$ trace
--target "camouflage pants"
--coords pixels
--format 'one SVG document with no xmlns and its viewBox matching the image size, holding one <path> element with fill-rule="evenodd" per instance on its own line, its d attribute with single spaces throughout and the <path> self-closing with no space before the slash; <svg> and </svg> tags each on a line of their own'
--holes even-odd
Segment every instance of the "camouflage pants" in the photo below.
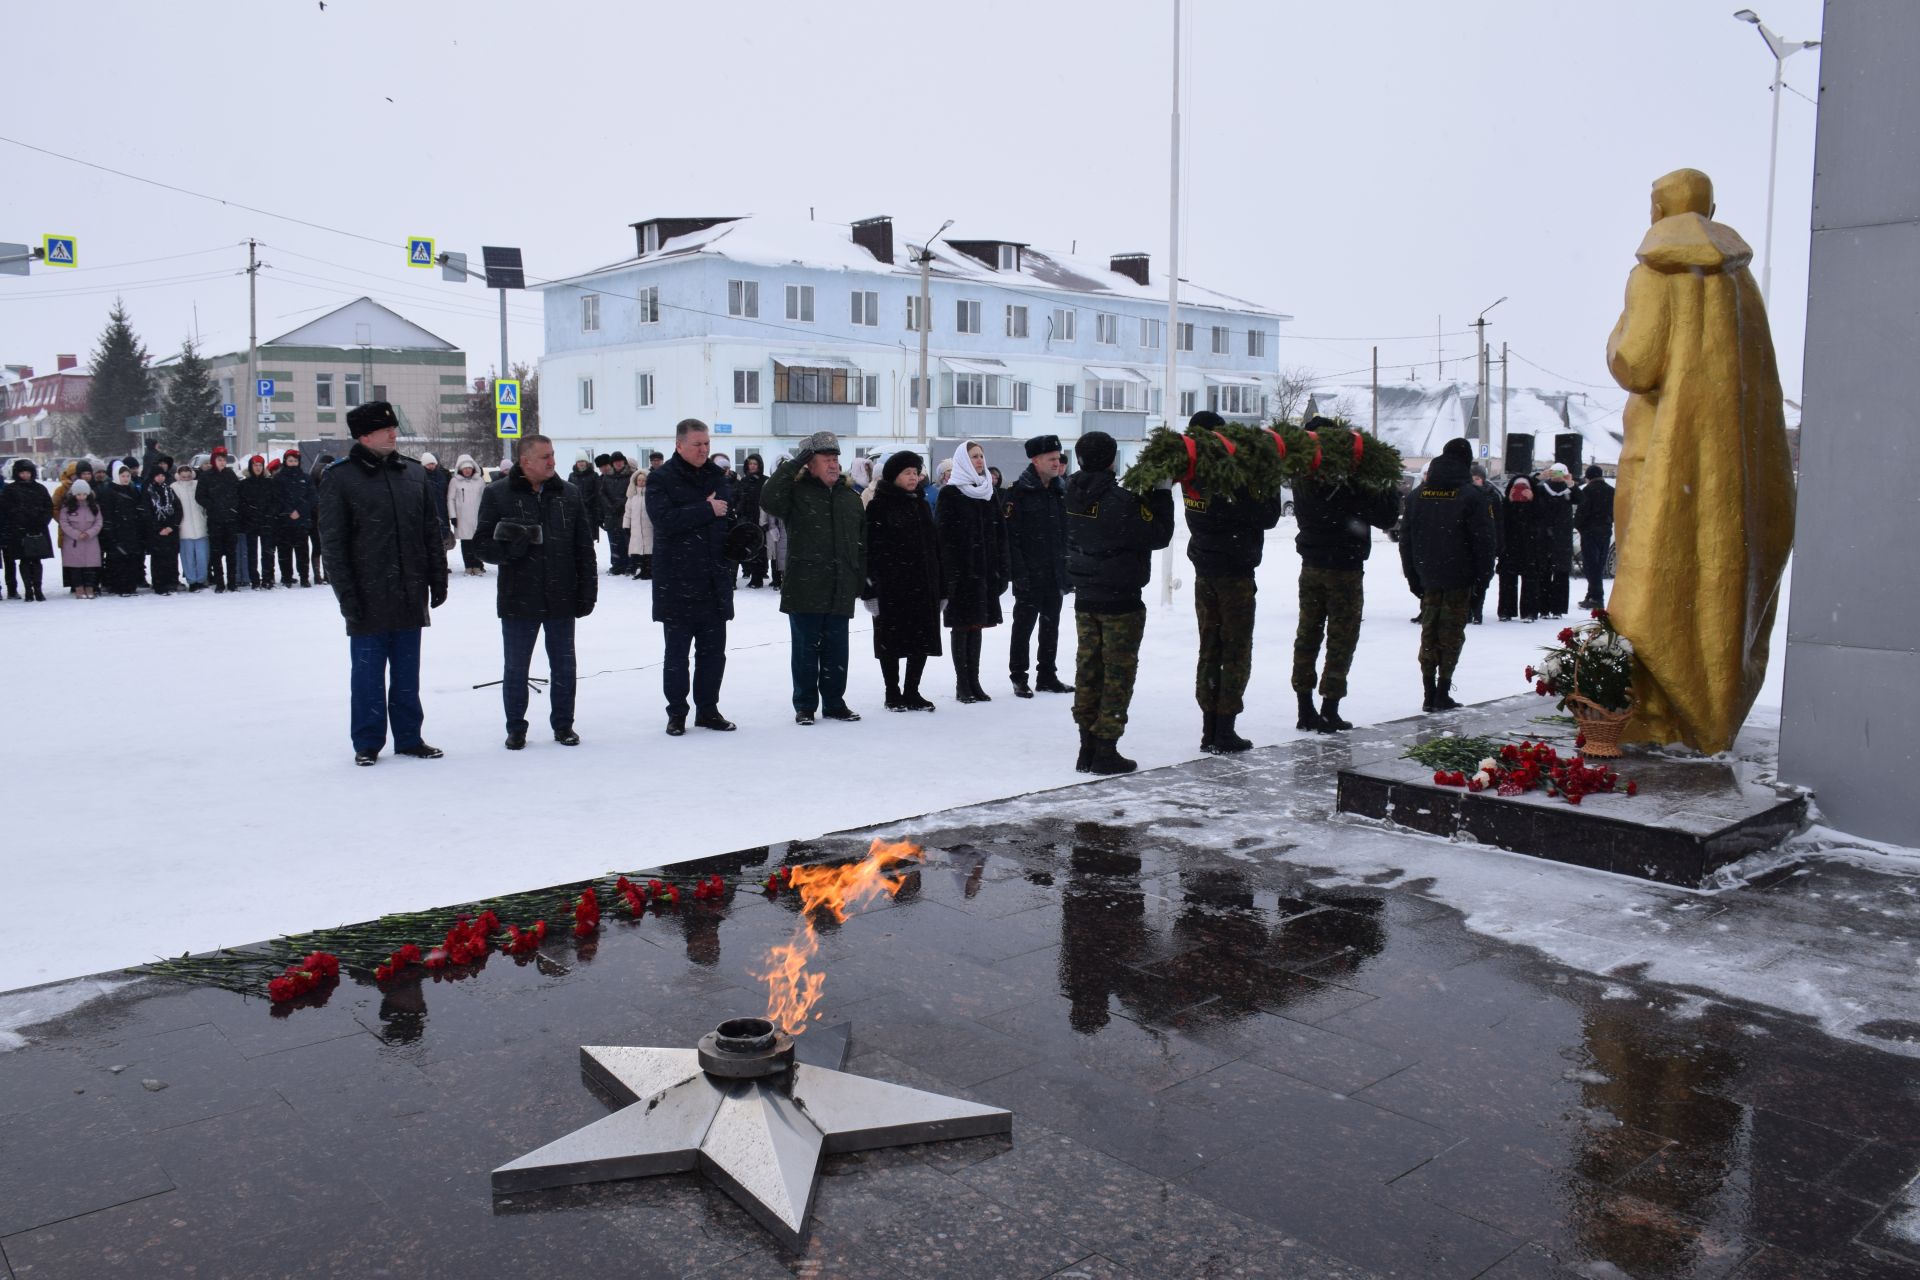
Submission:
<svg viewBox="0 0 1920 1280">
<path fill-rule="evenodd" d="M 1471 588 L 1427 592 L 1421 596 L 1421 634 L 1419 660 L 1423 676 L 1434 675 L 1441 681 L 1450 681 L 1463 648 L 1472 595 Z"/>
<path fill-rule="evenodd" d="M 1342 699 L 1348 694 L 1347 677 L 1360 633 L 1363 602 L 1364 571 L 1327 569 L 1302 565 L 1299 578 L 1299 614 L 1294 650 L 1292 686 L 1297 693 L 1313 694 L 1316 681 L 1316 666 L 1324 630 L 1328 656 L 1323 675 L 1319 681 L 1319 692 L 1325 699 Z"/>
<path fill-rule="evenodd" d="M 1250 677 L 1255 613 L 1256 582 L 1251 578 L 1220 578 L 1198 577 L 1195 582 L 1195 603 L 1199 632 L 1199 646 L 1196 675 L 1196 698 L 1203 713 L 1238 716 L 1244 709 L 1243 696 Z"/>
<path fill-rule="evenodd" d="M 1076 724 L 1101 739 L 1116 740 L 1123 736 L 1137 672 L 1138 656 L 1147 613 L 1142 609 L 1131 613 L 1105 614 L 1076 611 L 1077 645 L 1073 714 Z"/>
</svg>

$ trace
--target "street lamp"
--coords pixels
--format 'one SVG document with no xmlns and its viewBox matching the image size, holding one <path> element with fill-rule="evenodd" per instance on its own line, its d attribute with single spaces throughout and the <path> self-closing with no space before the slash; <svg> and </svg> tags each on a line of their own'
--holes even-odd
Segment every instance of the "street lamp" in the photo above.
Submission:
<svg viewBox="0 0 1920 1280">
<path fill-rule="evenodd" d="M 933 242 L 954 224 L 950 218 L 926 241 L 917 260 L 921 268 L 919 324 L 918 424 L 917 429 L 918 443 L 924 451 L 927 441 L 927 412 L 930 396 L 928 362 L 930 319 L 930 270 Z"/>
<path fill-rule="evenodd" d="M 1484 316 L 1490 311 L 1508 299 L 1504 295 L 1480 311 L 1474 323 L 1478 336 L 1478 355 L 1477 360 L 1479 439 L 1484 448 L 1490 445 L 1489 382 L 1486 345 L 1484 331 L 1486 323 Z"/>
<path fill-rule="evenodd" d="M 1763 305 L 1770 305 L 1770 282 L 1781 92 L 1784 61 L 1798 51 L 1820 47 L 1820 41 L 1786 41 L 1772 32 L 1752 9 L 1743 8 L 1732 14 L 1736 19 L 1752 24 L 1762 36 L 1775 62 L 1775 74 L 1772 87 L 1773 102 L 1766 213 L 1765 244 L 1762 273 Z"/>
</svg>

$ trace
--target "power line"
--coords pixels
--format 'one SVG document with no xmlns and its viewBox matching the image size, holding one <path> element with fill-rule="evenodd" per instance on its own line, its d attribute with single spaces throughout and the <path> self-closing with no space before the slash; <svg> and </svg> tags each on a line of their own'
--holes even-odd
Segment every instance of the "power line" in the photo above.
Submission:
<svg viewBox="0 0 1920 1280">
<path fill-rule="evenodd" d="M 1616 393 L 1621 389 L 1616 385 L 1596 384 L 1568 377 L 1533 361 L 1518 351 L 1509 347 L 1508 353 L 1537 370 L 1562 381 L 1573 385 Z"/>
<path fill-rule="evenodd" d="M 227 251 L 236 247 L 236 244 L 224 244 L 210 248 L 120 263 L 96 264 L 87 267 L 63 268 L 65 274 L 79 274 L 84 272 L 112 270 L 163 262 Z M 238 246 L 244 247 L 244 242 L 236 242 Z"/>
<path fill-rule="evenodd" d="M 261 246 L 285 255 L 379 281 L 390 291 L 405 289 L 428 296 L 436 303 L 450 303 L 454 305 L 470 305 L 478 309 L 481 304 L 468 304 L 461 295 L 434 289 L 430 286 L 391 282 L 389 276 L 316 257 L 263 241 Z M 528 323 L 543 323 L 544 317 L 530 308 L 510 308 L 509 313 Z M 485 313 L 490 317 L 496 314 L 489 307 Z"/>
<path fill-rule="evenodd" d="M 140 281 L 121 282 L 116 284 L 102 283 L 69 289 L 14 293 L 10 291 L 0 293 L 0 303 L 31 303 L 47 298 L 97 296 L 126 292 L 135 292 L 153 288 L 172 287 L 242 274 L 239 270 L 221 269 L 213 271 Z"/>
</svg>

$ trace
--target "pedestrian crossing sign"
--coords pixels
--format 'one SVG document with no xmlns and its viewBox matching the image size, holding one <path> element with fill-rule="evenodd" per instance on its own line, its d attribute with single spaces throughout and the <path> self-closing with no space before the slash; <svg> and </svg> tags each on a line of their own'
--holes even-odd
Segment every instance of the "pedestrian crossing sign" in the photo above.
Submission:
<svg viewBox="0 0 1920 1280">
<path fill-rule="evenodd" d="M 496 408 L 518 408 L 520 404 L 520 382 L 515 379 L 496 379 L 494 389 Z"/>
<path fill-rule="evenodd" d="M 71 268 L 77 265 L 76 237 L 47 235 L 43 239 L 43 259 L 49 265 Z"/>
<path fill-rule="evenodd" d="M 497 414 L 497 437 L 504 439 L 520 438 L 521 433 L 520 416 L 517 410 L 499 410 Z"/>
<path fill-rule="evenodd" d="M 426 237 L 409 237 L 408 266 L 416 268 L 430 268 L 435 264 L 434 239 Z"/>
</svg>

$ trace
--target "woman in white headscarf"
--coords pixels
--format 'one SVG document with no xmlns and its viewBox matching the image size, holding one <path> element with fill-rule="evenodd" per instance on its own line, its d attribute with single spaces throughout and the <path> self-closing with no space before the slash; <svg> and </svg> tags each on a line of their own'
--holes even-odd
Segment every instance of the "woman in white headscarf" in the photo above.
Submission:
<svg viewBox="0 0 1920 1280">
<path fill-rule="evenodd" d="M 1010 579 L 1008 543 L 1003 516 L 995 497 L 982 446 L 971 440 L 963 442 L 953 453 L 950 481 L 940 490 L 936 511 L 944 575 L 944 623 L 951 631 L 957 700 L 964 703 L 990 701 L 979 680 L 982 632 L 1002 621 L 1000 598 Z"/>
</svg>

